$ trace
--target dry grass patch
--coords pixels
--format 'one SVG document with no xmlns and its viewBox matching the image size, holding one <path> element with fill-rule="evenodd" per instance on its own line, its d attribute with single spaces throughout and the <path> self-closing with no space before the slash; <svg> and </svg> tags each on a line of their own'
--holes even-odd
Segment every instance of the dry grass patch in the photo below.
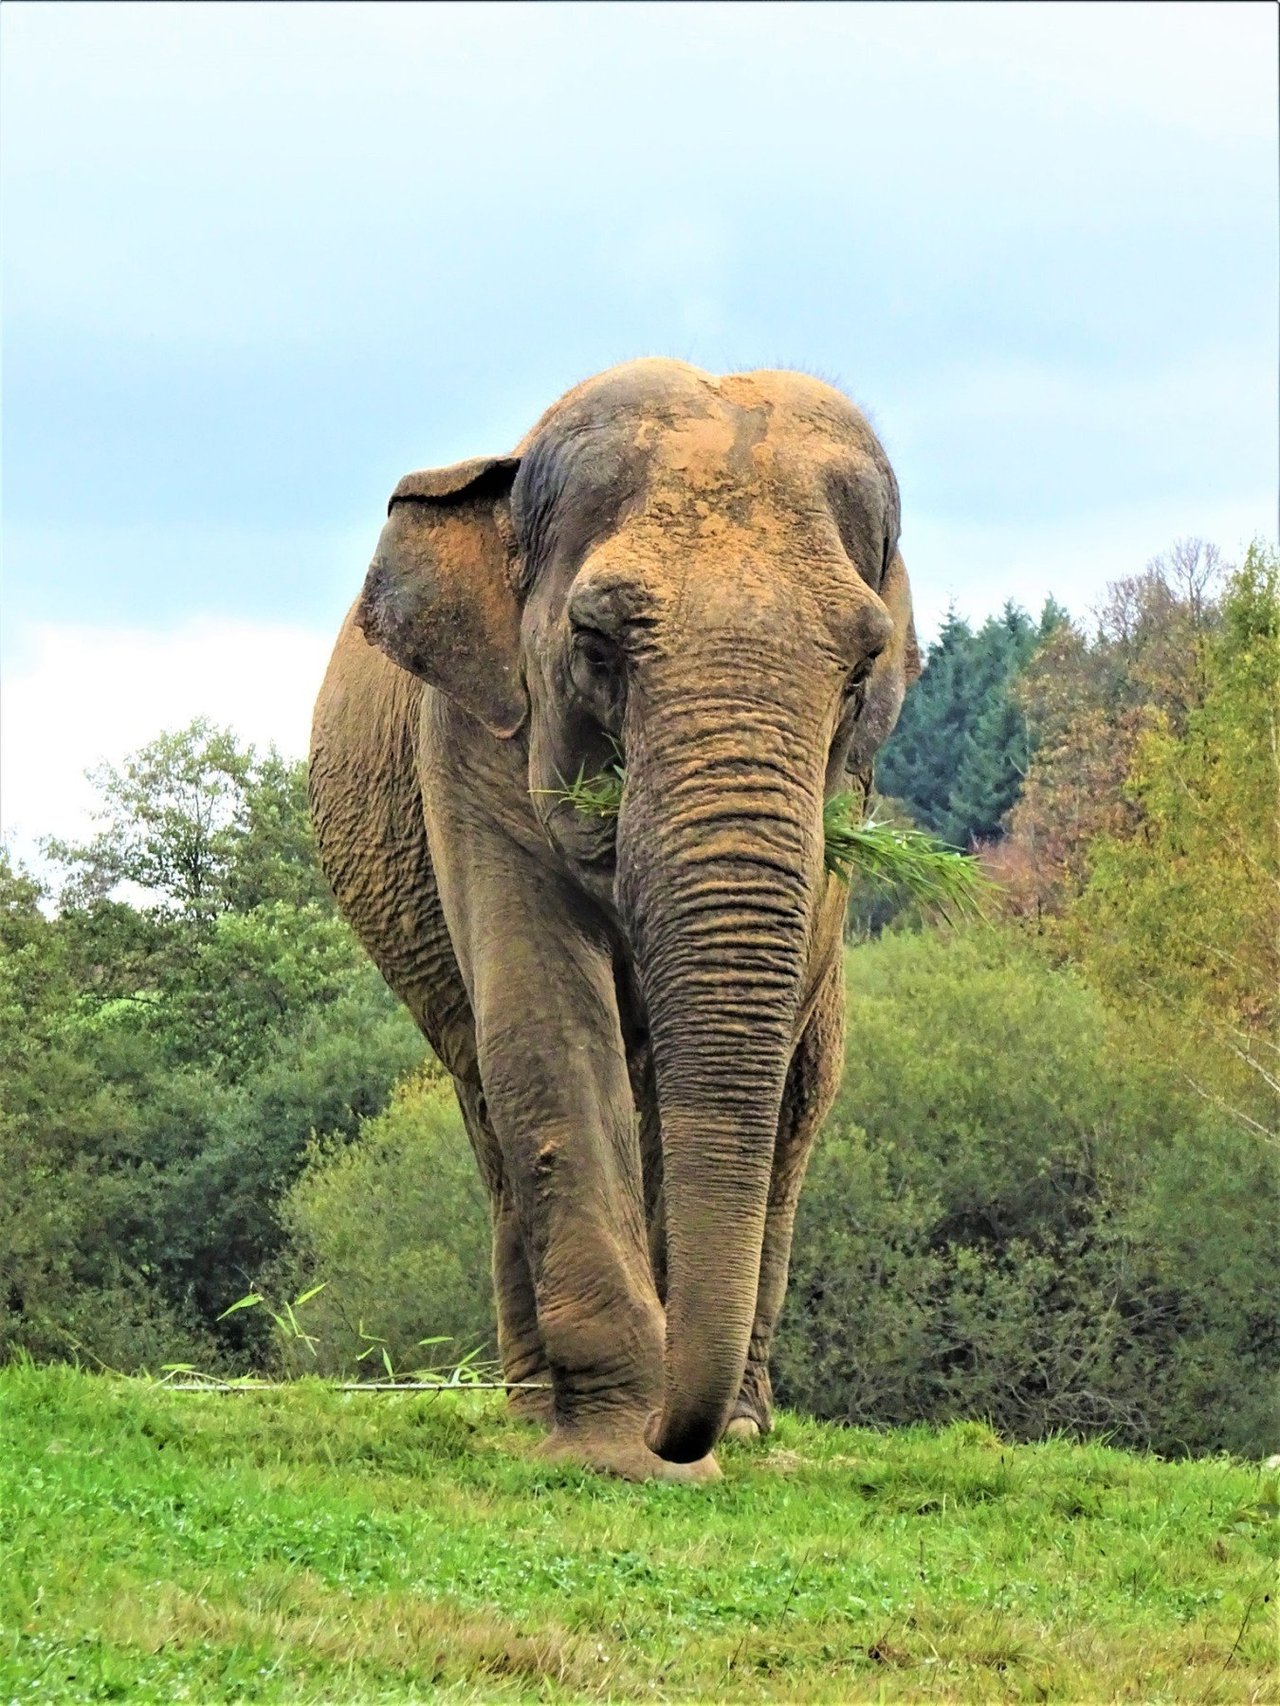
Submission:
<svg viewBox="0 0 1280 1706">
<path fill-rule="evenodd" d="M 602 1681 L 617 1679 L 618 1660 L 599 1643 L 549 1625 L 527 1630 L 496 1612 L 476 1613 L 405 1591 L 353 1595 L 331 1588 L 309 1572 L 263 1574 L 244 1584 L 236 1598 L 189 1590 L 170 1585 L 153 1590 L 149 1604 L 138 1583 L 122 1587 L 96 1614 L 97 1631 L 116 1644 L 155 1654 L 168 1650 L 251 1648 L 270 1655 L 274 1666 L 302 1676 L 309 1664 L 363 1678 L 401 1679 L 428 1686 L 453 1685 L 484 1678 L 521 1685 L 555 1684 L 558 1689 L 598 1691 Z"/>
</svg>

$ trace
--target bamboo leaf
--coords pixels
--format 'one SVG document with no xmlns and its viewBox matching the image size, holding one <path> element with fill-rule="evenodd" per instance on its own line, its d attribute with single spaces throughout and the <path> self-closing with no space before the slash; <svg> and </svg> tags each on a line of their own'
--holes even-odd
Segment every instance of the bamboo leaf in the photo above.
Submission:
<svg viewBox="0 0 1280 1706">
<path fill-rule="evenodd" d="M 824 860 L 827 870 L 844 881 L 859 876 L 881 887 L 901 889 L 923 906 L 945 913 L 979 913 L 994 885 L 974 859 L 921 831 L 856 818 L 853 795 L 842 793 L 828 801 L 823 810 Z"/>
<path fill-rule="evenodd" d="M 260 1305 L 264 1302 L 263 1294 L 251 1293 L 235 1302 L 224 1311 L 216 1318 L 220 1321 L 240 1310 Z"/>
</svg>

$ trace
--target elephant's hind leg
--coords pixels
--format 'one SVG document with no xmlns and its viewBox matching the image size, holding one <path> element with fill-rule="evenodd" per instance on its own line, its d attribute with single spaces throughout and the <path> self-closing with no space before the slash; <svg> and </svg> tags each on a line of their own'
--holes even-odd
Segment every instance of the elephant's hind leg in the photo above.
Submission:
<svg viewBox="0 0 1280 1706">
<path fill-rule="evenodd" d="M 755 1315 L 743 1383 L 726 1429 L 726 1437 L 750 1437 L 771 1431 L 773 1403 L 769 1363 L 776 1326 L 784 1302 L 797 1204 L 813 1141 L 838 1089 L 843 1059 L 844 1007 L 843 966 L 837 957 L 792 1058 L 782 1104 L 768 1202 Z"/>
<path fill-rule="evenodd" d="M 505 1379 L 513 1385 L 508 1397 L 510 1409 L 524 1418 L 551 1426 L 553 1418 L 551 1375 L 538 1325 L 535 1293 L 516 1206 L 504 1177 L 500 1144 L 490 1122 L 477 1070 L 453 1079 L 465 1126 L 489 1194 L 492 1229 L 492 1269 L 496 1307 L 499 1355 Z"/>
</svg>

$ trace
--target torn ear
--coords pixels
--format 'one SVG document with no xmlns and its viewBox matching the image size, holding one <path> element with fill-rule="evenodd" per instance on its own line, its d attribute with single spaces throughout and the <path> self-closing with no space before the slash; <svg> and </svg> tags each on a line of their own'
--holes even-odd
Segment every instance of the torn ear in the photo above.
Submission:
<svg viewBox="0 0 1280 1706">
<path fill-rule="evenodd" d="M 855 777 L 865 776 L 869 786 L 870 768 L 874 755 L 895 726 L 907 688 L 920 676 L 921 666 L 913 619 L 909 580 L 901 555 L 895 552 L 885 573 L 879 595 L 893 620 L 893 635 L 877 659 L 868 679 L 862 711 L 858 718 L 846 766 Z"/>
<path fill-rule="evenodd" d="M 519 458 L 477 458 L 446 468 L 411 473 L 396 486 L 355 617 L 366 638 L 402 668 L 432 684 L 501 739 L 516 734 L 529 709 L 520 667 L 520 613 L 510 574 L 513 553 L 509 497 Z"/>
</svg>

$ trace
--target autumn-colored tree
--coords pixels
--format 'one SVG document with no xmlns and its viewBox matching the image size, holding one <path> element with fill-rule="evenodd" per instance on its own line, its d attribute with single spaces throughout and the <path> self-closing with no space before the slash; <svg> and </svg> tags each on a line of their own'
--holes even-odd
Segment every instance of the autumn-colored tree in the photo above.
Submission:
<svg viewBox="0 0 1280 1706">
<path fill-rule="evenodd" d="M 1086 880 L 1088 849 L 1098 836 L 1124 837 L 1134 832 L 1140 813 L 1125 784 L 1139 743 L 1157 724 L 1178 735 L 1205 693 L 1207 651 L 1219 619 L 1216 592 L 1225 573 L 1216 547 L 1187 539 L 1151 562 L 1143 573 L 1111 584 L 1091 635 L 1076 623 L 1056 625 L 1013 685 L 1013 697 L 1033 732 L 1032 756 L 1023 787 L 1008 816 L 1005 841 L 984 851 L 986 862 L 1003 887 L 1010 912 L 1037 917 L 1059 915 Z"/>
<path fill-rule="evenodd" d="M 1202 648 L 1203 696 L 1182 713 L 1160 705 L 1136 742 L 1125 791 L 1135 822 L 1096 838 L 1089 850 L 1087 882 L 1066 919 L 1065 939 L 1092 979 L 1119 1004 L 1173 1021 L 1173 1034 L 1187 1043 L 1186 1073 L 1206 1097 L 1227 1101 L 1242 1124 L 1275 1138 L 1280 1097 L 1280 556 L 1255 544 L 1228 584 L 1215 631 Z"/>
</svg>

